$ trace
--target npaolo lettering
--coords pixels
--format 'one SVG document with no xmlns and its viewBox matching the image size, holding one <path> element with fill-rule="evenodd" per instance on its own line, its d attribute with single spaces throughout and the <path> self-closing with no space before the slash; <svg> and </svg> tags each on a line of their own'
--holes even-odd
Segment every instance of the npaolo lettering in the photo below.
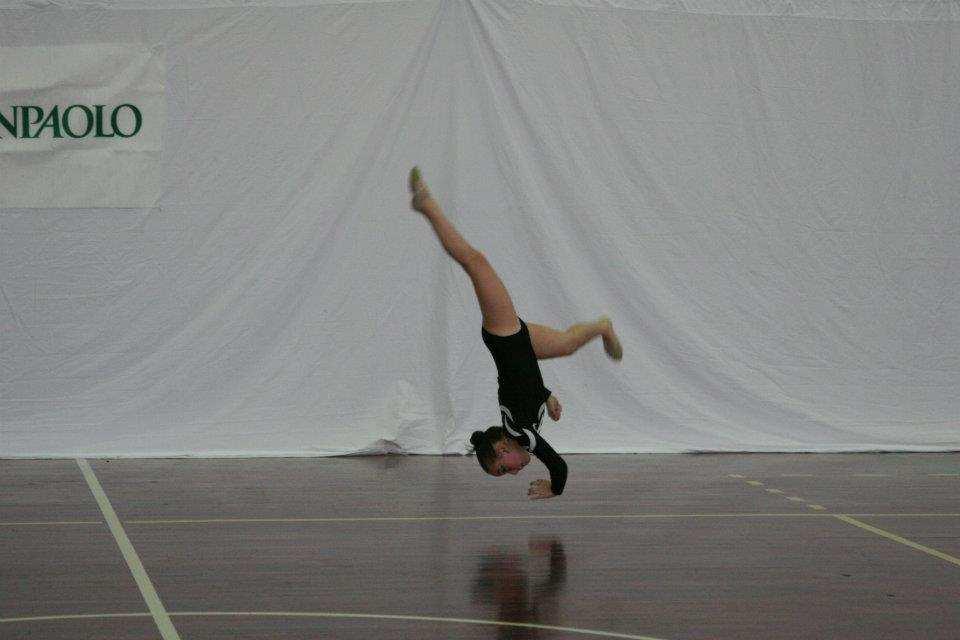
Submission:
<svg viewBox="0 0 960 640">
<path fill-rule="evenodd" d="M 12 138 L 29 139 L 39 139 L 46 134 L 52 138 L 83 138 L 87 137 L 102 138 L 129 138 L 138 134 L 142 126 L 143 120 L 140 110 L 134 105 L 125 103 L 108 110 L 107 105 L 91 105 L 73 104 L 64 108 L 57 104 L 48 110 L 36 105 L 19 105 L 11 106 L 9 116 L 0 108 L 0 138 L 4 137 L 4 129 Z"/>
</svg>

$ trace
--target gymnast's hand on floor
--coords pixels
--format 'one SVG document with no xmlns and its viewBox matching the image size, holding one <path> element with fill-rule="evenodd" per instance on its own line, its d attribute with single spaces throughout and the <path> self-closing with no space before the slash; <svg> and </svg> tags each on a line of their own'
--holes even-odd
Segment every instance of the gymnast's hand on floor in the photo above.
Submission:
<svg viewBox="0 0 960 640">
<path fill-rule="evenodd" d="M 554 497 L 555 495 L 552 491 L 551 480 L 540 479 L 531 482 L 528 492 L 528 497 L 531 499 L 542 499 Z"/>
<path fill-rule="evenodd" d="M 557 421 L 561 418 L 562 407 L 557 398 L 552 394 L 547 401 L 547 408 L 549 416 L 555 421 Z"/>
</svg>

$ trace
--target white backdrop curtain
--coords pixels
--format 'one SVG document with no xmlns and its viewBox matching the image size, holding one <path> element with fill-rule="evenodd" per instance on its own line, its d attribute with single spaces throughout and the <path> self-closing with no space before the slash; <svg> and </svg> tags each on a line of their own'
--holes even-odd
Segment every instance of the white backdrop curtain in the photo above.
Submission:
<svg viewBox="0 0 960 640">
<path fill-rule="evenodd" d="M 58 207 L 0 207 L 0 456 L 324 455 L 365 452 L 463 453 L 471 431 L 499 421 L 494 364 L 480 338 L 480 315 L 469 280 L 443 252 L 426 222 L 407 207 L 406 171 L 417 163 L 453 221 L 499 270 L 524 320 L 561 327 L 609 313 L 626 349 L 622 364 L 611 363 L 597 341 L 571 358 L 541 362 L 545 381 L 565 406 L 561 422 L 545 421 L 544 436 L 561 452 L 960 450 L 960 6 L 957 2 L 649 1 L 416 0 L 399 2 L 225 3 L 165 2 L 7 2 L 0 7 L 0 68 L 16 48 L 119 44 L 161 53 L 164 102 L 156 207 L 90 208 L 47 180 L 36 189 L 61 196 Z M 3 161 L 30 175 L 31 153 L 9 147 Z M 8 115 L 24 96 L 0 85 L 0 113 Z M 64 98 L 90 90 L 83 78 L 65 79 Z"/>
</svg>

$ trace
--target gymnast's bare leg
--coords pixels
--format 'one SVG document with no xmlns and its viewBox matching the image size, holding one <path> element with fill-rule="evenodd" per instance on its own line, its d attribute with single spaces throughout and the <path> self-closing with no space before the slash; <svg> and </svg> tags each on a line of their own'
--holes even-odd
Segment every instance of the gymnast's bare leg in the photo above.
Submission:
<svg viewBox="0 0 960 640">
<path fill-rule="evenodd" d="M 461 265 L 473 283 L 483 318 L 483 327 L 491 334 L 503 336 L 512 335 L 520 330 L 519 320 L 508 292 L 497 274 L 484 255 L 467 242 L 445 216 L 438 202 L 432 197 L 418 169 L 414 167 L 409 176 L 409 184 L 412 195 L 411 207 L 427 218 L 447 253 Z M 604 316 L 595 321 L 575 324 L 563 331 L 527 322 L 532 344 L 537 359 L 543 359 L 570 356 L 596 337 L 602 336 L 605 351 L 611 359 L 619 361 L 622 357 L 622 348 L 609 318 Z"/>
</svg>

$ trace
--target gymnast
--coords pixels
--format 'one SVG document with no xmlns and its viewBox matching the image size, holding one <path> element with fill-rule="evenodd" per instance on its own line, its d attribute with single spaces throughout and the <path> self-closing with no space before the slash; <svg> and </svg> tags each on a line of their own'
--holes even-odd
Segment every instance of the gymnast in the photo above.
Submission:
<svg viewBox="0 0 960 640">
<path fill-rule="evenodd" d="M 484 255 L 468 243 L 444 215 L 436 199 L 431 196 L 418 168 L 414 166 L 409 175 L 409 187 L 412 194 L 411 207 L 427 218 L 447 253 L 462 267 L 472 281 L 482 314 L 482 338 L 492 355 L 498 372 L 498 397 L 503 425 L 473 432 L 470 441 L 482 468 L 492 476 L 515 475 L 529 463 L 531 452 L 548 468 L 551 480 L 539 479 L 531 482 L 528 492 L 530 499 L 550 498 L 561 494 L 567 478 L 567 464 L 538 433 L 545 411 L 557 422 L 563 410 L 559 401 L 544 385 L 537 360 L 570 356 L 597 336 L 602 336 L 604 350 L 611 359 L 618 361 L 622 359 L 622 348 L 609 318 L 604 316 L 593 322 L 575 324 L 564 331 L 526 322 L 518 317 L 506 288 Z"/>
</svg>

